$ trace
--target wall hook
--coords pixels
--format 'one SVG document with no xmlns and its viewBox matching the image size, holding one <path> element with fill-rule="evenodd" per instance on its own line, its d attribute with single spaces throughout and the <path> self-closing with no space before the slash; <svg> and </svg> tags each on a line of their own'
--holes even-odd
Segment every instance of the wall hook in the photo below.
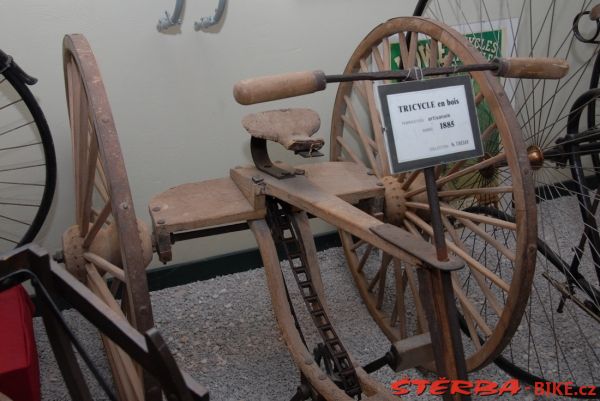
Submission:
<svg viewBox="0 0 600 401">
<path fill-rule="evenodd" d="M 215 14 L 213 16 L 205 17 L 201 17 L 200 20 L 194 23 L 194 29 L 197 31 L 205 29 L 218 24 L 222 17 L 226 4 L 226 0 L 219 0 L 218 6 L 215 10 Z"/>
<path fill-rule="evenodd" d="M 158 32 L 163 32 L 173 26 L 177 25 L 181 25 L 182 21 L 181 15 L 183 11 L 185 4 L 185 0 L 176 0 L 175 8 L 171 16 L 168 12 L 169 11 L 165 11 L 165 16 L 158 21 L 157 28 Z"/>
</svg>

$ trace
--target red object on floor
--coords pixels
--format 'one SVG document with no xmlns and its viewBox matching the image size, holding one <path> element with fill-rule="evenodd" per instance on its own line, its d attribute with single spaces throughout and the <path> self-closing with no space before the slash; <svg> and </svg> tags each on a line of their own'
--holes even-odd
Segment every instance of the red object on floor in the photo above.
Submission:
<svg viewBox="0 0 600 401">
<path fill-rule="evenodd" d="M 38 360 L 32 324 L 32 319 L 34 307 L 26 291 L 19 285 L 8 290 L 0 292 L 0 392 L 3 393 L 14 401 L 40 401 L 40 382 Z"/>
</svg>

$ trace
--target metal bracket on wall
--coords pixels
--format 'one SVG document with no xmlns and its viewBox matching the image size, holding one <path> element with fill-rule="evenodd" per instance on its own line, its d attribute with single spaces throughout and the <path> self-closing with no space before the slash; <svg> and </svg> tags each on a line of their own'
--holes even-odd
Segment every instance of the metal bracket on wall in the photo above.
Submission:
<svg viewBox="0 0 600 401">
<path fill-rule="evenodd" d="M 200 20 L 194 23 L 194 29 L 197 31 L 205 29 L 215 25 L 219 23 L 221 19 L 225 9 L 226 4 L 226 0 L 219 0 L 218 6 L 215 10 L 215 14 L 213 16 L 205 17 L 201 17 Z"/>
<path fill-rule="evenodd" d="M 158 32 L 163 32 L 173 26 L 177 25 L 181 25 L 182 21 L 181 15 L 185 6 L 185 0 L 176 0 L 175 8 L 171 16 L 168 12 L 169 11 L 165 11 L 165 16 L 158 21 L 157 28 Z"/>
</svg>

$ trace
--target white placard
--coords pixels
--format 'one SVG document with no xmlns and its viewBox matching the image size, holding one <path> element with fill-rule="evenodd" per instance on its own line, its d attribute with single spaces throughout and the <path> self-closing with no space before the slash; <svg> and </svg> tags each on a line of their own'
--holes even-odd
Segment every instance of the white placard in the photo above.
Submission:
<svg viewBox="0 0 600 401">
<path fill-rule="evenodd" d="M 400 83 L 380 86 L 378 90 L 382 105 L 391 167 L 393 172 L 397 172 L 421 168 L 482 155 L 482 147 L 470 79 L 464 76 Z"/>
</svg>

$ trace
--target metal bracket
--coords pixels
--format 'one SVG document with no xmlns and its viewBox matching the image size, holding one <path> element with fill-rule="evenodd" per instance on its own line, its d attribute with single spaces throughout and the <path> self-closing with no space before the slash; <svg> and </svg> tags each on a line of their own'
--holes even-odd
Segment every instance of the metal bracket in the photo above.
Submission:
<svg viewBox="0 0 600 401">
<path fill-rule="evenodd" d="M 182 24 L 182 20 L 181 16 L 185 5 L 185 0 L 176 0 L 175 8 L 172 15 L 169 15 L 168 11 L 165 11 L 165 16 L 158 21 L 157 28 L 158 32 L 163 32 L 173 26 Z"/>
<path fill-rule="evenodd" d="M 257 169 L 273 177 L 280 179 L 293 177 L 295 173 L 276 166 L 274 164 L 270 159 L 267 149 L 267 141 L 264 139 L 252 136 L 251 139 L 251 155 Z"/>
<path fill-rule="evenodd" d="M 198 31 L 206 29 L 219 23 L 223 15 L 225 8 L 226 4 L 226 0 L 219 0 L 219 2 L 214 15 L 209 17 L 201 17 L 199 21 L 194 22 L 194 30 Z"/>
</svg>

